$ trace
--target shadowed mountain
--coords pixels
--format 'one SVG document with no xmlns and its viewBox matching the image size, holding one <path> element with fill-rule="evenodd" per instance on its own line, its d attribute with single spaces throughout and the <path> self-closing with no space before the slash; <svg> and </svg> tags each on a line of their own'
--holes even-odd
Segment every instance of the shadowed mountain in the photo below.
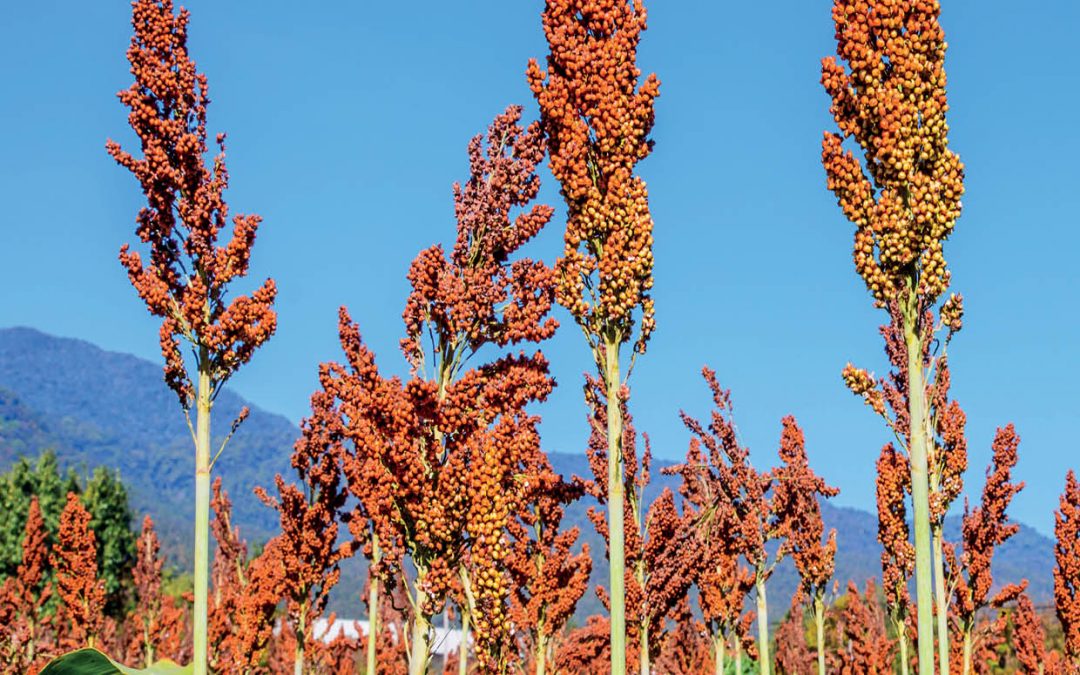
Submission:
<svg viewBox="0 0 1080 675">
<path fill-rule="evenodd" d="M 158 523 L 164 546 L 181 565 L 188 561 L 193 518 L 194 461 L 192 436 L 173 392 L 164 384 L 161 366 L 130 355 L 106 351 L 84 341 L 50 336 L 30 328 L 0 329 L 0 469 L 7 470 L 19 454 L 34 455 L 47 448 L 54 448 L 64 465 L 90 469 L 101 464 L 118 469 L 129 489 L 135 510 L 150 513 Z M 215 403 L 215 430 L 212 448 L 217 448 L 230 422 L 246 404 L 252 413 L 230 443 L 215 470 L 234 502 L 235 517 L 245 536 L 254 541 L 265 539 L 276 525 L 275 514 L 263 506 L 251 492 L 256 485 L 271 486 L 275 472 L 288 472 L 290 451 L 298 430 L 286 418 L 259 410 L 225 388 Z"/>
<path fill-rule="evenodd" d="M 35 456 L 46 448 L 54 448 L 63 464 L 88 470 L 100 465 L 118 468 L 129 489 L 136 513 L 150 513 L 158 524 L 164 547 L 175 564 L 188 567 L 193 513 L 193 447 L 190 433 L 173 393 L 164 384 L 160 365 L 130 355 L 105 351 L 85 341 L 51 336 L 29 328 L 0 329 L 0 471 L 6 471 L 19 455 Z M 253 410 L 215 469 L 234 501 L 234 520 L 247 540 L 256 545 L 275 533 L 276 513 L 262 505 L 251 492 L 256 485 L 271 486 L 275 472 L 289 476 L 289 455 L 299 429 L 284 417 L 260 410 L 225 388 L 215 404 L 216 431 L 222 432 L 244 404 Z M 843 589 L 848 579 L 860 584 L 880 574 L 876 516 L 867 511 L 823 504 L 825 527 L 838 529 L 837 579 Z M 1027 577 L 1034 602 L 1043 604 L 1052 598 L 1053 541 L 1024 525 L 1018 534 L 1001 548 L 994 560 L 995 582 L 1010 583 Z M 363 564 L 352 560 L 344 570 L 330 607 L 346 617 L 365 614 L 360 600 L 364 579 Z M 585 514 L 592 501 L 583 499 L 568 510 L 565 525 L 577 525 L 594 553 L 593 584 L 607 581 L 605 547 Z M 770 614 L 777 619 L 785 612 L 798 581 L 790 561 L 783 562 L 769 584 Z M 592 478 L 584 453 L 551 455 L 553 465 L 561 474 Z M 649 495 L 654 496 L 667 486 L 676 491 L 677 479 L 660 473 L 670 462 L 654 461 Z M 591 590 L 580 605 L 580 615 L 603 610 Z M 955 542 L 959 534 L 959 518 L 948 519 L 946 537 Z M 773 462 L 773 454 L 757 463 Z M 217 433 L 212 448 L 221 442 Z"/>
</svg>

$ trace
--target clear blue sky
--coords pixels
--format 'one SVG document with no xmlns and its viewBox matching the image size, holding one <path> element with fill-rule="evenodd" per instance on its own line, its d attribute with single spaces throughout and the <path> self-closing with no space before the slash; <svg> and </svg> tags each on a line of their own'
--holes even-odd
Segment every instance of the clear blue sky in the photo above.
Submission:
<svg viewBox="0 0 1080 675">
<path fill-rule="evenodd" d="M 839 502 L 872 509 L 874 461 L 886 435 L 883 425 L 844 388 L 838 373 L 848 359 L 880 372 L 885 368 L 876 327 L 881 321 L 850 261 L 851 229 L 825 188 L 819 158 L 821 131 L 831 127 L 826 96 L 818 84 L 820 58 L 834 50 L 829 1 L 734 2 L 653 0 L 639 63 L 662 78 L 653 155 L 640 167 L 649 184 L 655 222 L 657 334 L 633 375 L 633 411 L 661 457 L 680 458 L 688 439 L 676 416 L 680 407 L 704 415 L 709 399 L 697 371 L 707 362 L 734 393 L 738 423 L 760 466 L 773 461 L 782 415 L 793 412 L 806 429 L 812 464 L 843 491 Z M 545 55 L 538 0 L 427 2 L 411 12 L 372 2 L 321 3 L 317 12 L 294 2 L 192 2 L 191 48 L 211 87 L 210 132 L 228 131 L 232 210 L 263 215 L 252 273 L 278 279 L 279 332 L 232 384 L 261 407 L 298 419 L 304 414 L 319 360 L 337 359 L 336 307 L 347 304 L 385 368 L 403 371 L 398 351 L 407 264 L 422 247 L 453 240 L 452 182 L 466 174 L 465 142 L 510 102 L 536 113 L 523 73 L 528 57 Z M 971 458 L 968 491 L 977 496 L 995 426 L 1014 420 L 1022 437 L 1019 475 L 1029 483 L 1012 510 L 1016 517 L 1048 532 L 1066 468 L 1080 465 L 1077 335 L 1080 151 L 1078 66 L 1072 33 L 1080 23 L 1080 2 L 1049 0 L 1021 5 L 1003 0 L 943 0 L 953 145 L 968 166 L 964 212 L 946 252 L 967 309 L 964 330 L 951 349 L 956 397 L 968 411 Z M 156 329 L 116 261 L 117 247 L 131 240 L 141 196 L 133 178 L 104 153 L 106 137 L 133 142 L 115 92 L 128 85 L 129 6 L 123 1 L 70 2 L 41 1 L 6 5 L 0 27 L 0 63 L 4 63 L 0 121 L 6 132 L 0 178 L 0 325 L 25 325 L 158 360 Z M 580 453 L 586 437 L 579 374 L 590 365 L 579 333 L 560 309 L 564 329 L 546 349 L 561 386 L 543 412 L 547 448 Z M 550 261 L 561 247 L 562 206 L 547 172 L 542 196 L 559 214 L 530 252 Z"/>
</svg>

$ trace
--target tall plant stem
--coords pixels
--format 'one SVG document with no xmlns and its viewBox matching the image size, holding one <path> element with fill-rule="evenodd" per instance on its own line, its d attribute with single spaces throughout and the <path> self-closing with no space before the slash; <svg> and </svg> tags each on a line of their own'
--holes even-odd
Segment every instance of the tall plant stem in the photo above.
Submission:
<svg viewBox="0 0 1080 675">
<path fill-rule="evenodd" d="M 639 658 L 639 675 L 649 675 L 650 669 L 649 620 L 648 616 L 643 616 L 640 621 L 639 628 L 640 639 Z M 640 589 L 646 589 L 644 556 L 642 554 L 636 563 L 635 578 Z M 632 498 L 635 502 L 633 509 L 634 514 L 641 513 L 636 502 L 637 498 L 635 494 Z M 636 519 L 634 525 L 640 532 L 641 522 Z"/>
<path fill-rule="evenodd" d="M 607 416 L 608 464 L 608 515 L 609 525 L 611 668 L 612 675 L 625 675 L 626 671 L 625 575 L 624 524 L 624 486 L 622 444 L 623 423 L 620 398 L 619 340 L 609 338 L 605 340 L 605 373 Z"/>
<path fill-rule="evenodd" d="M 304 671 L 305 653 L 303 635 L 301 634 L 297 636 L 297 644 L 294 657 L 294 675 L 303 675 Z"/>
<path fill-rule="evenodd" d="M 901 675 L 909 675 L 908 640 L 906 626 L 901 622 L 898 626 L 897 636 L 899 648 L 900 668 Z"/>
<path fill-rule="evenodd" d="M 468 667 L 468 639 L 470 627 L 470 611 L 466 608 L 462 608 L 462 616 L 461 618 L 462 626 L 459 643 L 459 652 L 458 671 L 459 675 L 466 675 Z"/>
<path fill-rule="evenodd" d="M 963 664 L 962 675 L 969 675 L 972 671 L 972 653 L 973 647 L 971 630 L 965 627 L 963 638 Z"/>
<path fill-rule="evenodd" d="M 426 595 L 420 588 L 422 578 L 418 575 L 416 585 L 417 590 L 414 605 L 414 614 L 411 629 L 410 642 L 409 671 L 410 675 L 426 675 L 430 654 L 430 635 L 431 627 L 430 618 L 420 610 L 426 601 Z"/>
<path fill-rule="evenodd" d="M 814 618 L 816 630 L 816 642 L 818 669 L 819 675 L 825 675 L 826 671 L 825 644 L 824 634 L 825 612 L 825 605 L 824 600 L 819 594 L 814 600 Z"/>
<path fill-rule="evenodd" d="M 379 631 L 379 580 L 377 576 L 369 573 L 368 624 L 366 659 L 366 675 L 372 675 L 376 674 L 377 638 Z M 372 534 L 372 568 L 376 568 L 381 560 L 381 551 L 377 532 Z"/>
<path fill-rule="evenodd" d="M 714 675 L 724 675 L 725 669 L 726 653 L 726 639 L 722 631 L 718 631 L 713 637 L 714 665 Z"/>
<path fill-rule="evenodd" d="M 933 562 L 934 566 L 935 604 L 937 620 L 938 650 L 939 668 L 941 675 L 950 675 L 949 655 L 948 597 L 947 597 L 944 573 L 943 538 L 941 524 L 933 524 L 931 530 Z M 966 666 L 963 673 L 968 673 Z M 935 484 L 934 489 L 938 489 Z"/>
<path fill-rule="evenodd" d="M 547 655 L 548 648 L 547 639 L 543 634 L 543 627 L 541 624 L 540 629 L 541 629 L 537 639 L 535 658 L 536 662 L 535 675 L 546 675 Z"/>
<path fill-rule="evenodd" d="M 767 609 L 766 584 L 760 573 L 755 581 L 758 633 L 759 674 L 764 675 L 770 675 L 771 669 L 771 660 L 769 646 L 769 635 Z"/>
<path fill-rule="evenodd" d="M 736 675 L 741 675 L 743 670 L 742 665 L 742 644 L 737 633 L 734 640 L 735 644 L 735 667 Z"/>
<path fill-rule="evenodd" d="M 907 355 L 907 361 L 910 441 L 909 453 L 915 536 L 915 565 L 918 639 L 918 666 L 920 675 L 934 675 L 934 630 L 929 497 L 925 387 L 923 372 L 923 348 L 920 321 L 919 299 L 912 280 L 908 289 L 903 313 L 904 333 Z M 948 654 L 947 635 L 944 646 Z"/>
<path fill-rule="evenodd" d="M 649 634 L 647 624 L 641 625 L 641 643 L 639 651 L 639 671 L 640 675 L 648 675 L 651 671 L 649 651 Z"/>
<path fill-rule="evenodd" d="M 207 348 L 201 347 L 200 352 L 196 409 L 195 516 L 193 638 L 193 675 L 206 675 L 208 664 L 207 636 L 208 630 L 208 602 L 210 479 L 211 462 L 210 458 L 211 382 L 207 363 L 209 355 Z"/>
</svg>

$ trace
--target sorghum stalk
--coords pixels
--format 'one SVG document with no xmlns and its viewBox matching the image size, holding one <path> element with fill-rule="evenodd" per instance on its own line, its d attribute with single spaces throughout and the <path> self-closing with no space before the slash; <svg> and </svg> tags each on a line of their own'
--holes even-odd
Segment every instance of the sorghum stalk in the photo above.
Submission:
<svg viewBox="0 0 1080 675">
<path fill-rule="evenodd" d="M 196 421 L 195 514 L 194 576 L 193 639 L 193 671 L 195 675 L 206 675 L 208 662 L 207 639 L 208 612 L 209 566 L 210 460 L 210 429 L 211 419 L 210 378 L 206 368 L 200 368 L 198 379 Z M 207 363 L 207 350 L 203 348 L 200 354 L 200 363 Z"/>
<path fill-rule="evenodd" d="M 766 586 L 764 580 L 759 576 L 756 582 L 756 598 L 758 633 L 758 662 L 760 675 L 769 675 L 771 671 L 771 660 L 769 648 L 769 634 L 767 608 Z"/>
<path fill-rule="evenodd" d="M 819 675 L 825 675 L 826 671 L 825 648 L 824 630 L 825 616 L 825 605 L 824 600 L 820 595 L 815 597 L 813 607 L 816 632 L 816 640 L 818 671 Z"/>
<path fill-rule="evenodd" d="M 619 340 L 610 338 L 605 343 L 605 373 L 607 420 L 607 435 L 609 547 L 610 566 L 609 570 L 611 637 L 611 665 L 613 673 L 625 673 L 626 665 L 625 589 L 624 476 L 622 457 L 623 420 L 620 405 L 620 397 Z"/>
<path fill-rule="evenodd" d="M 919 670 L 922 675 L 934 675 L 934 632 L 933 599 L 929 494 L 925 384 L 923 375 L 922 342 L 918 296 L 911 291 L 903 313 L 905 342 L 907 349 L 908 394 L 910 429 L 909 454 L 915 537 L 915 562 L 919 663 Z M 944 639 L 947 660 L 948 638 Z"/>
<path fill-rule="evenodd" d="M 368 615 L 368 629 L 366 655 L 366 675 L 372 675 L 376 674 L 377 638 L 379 630 L 379 580 L 377 575 L 371 575 L 369 584 Z M 378 534 L 372 532 L 372 553 L 371 568 L 377 568 L 381 559 Z"/>
</svg>

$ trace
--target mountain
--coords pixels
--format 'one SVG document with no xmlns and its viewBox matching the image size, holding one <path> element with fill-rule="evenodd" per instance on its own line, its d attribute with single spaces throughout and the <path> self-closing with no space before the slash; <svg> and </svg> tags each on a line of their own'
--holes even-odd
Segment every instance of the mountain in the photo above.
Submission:
<svg viewBox="0 0 1080 675">
<path fill-rule="evenodd" d="M 177 566 L 188 566 L 193 513 L 192 438 L 172 392 L 164 384 L 160 365 L 125 354 L 105 351 L 85 341 L 51 336 L 29 328 L 0 329 L 0 471 L 6 471 L 19 455 L 33 455 L 53 447 L 64 464 L 88 470 L 100 465 L 118 468 L 130 491 L 136 513 L 150 513 L 158 524 L 163 546 Z M 245 404 L 252 411 L 215 468 L 234 502 L 234 520 L 244 537 L 257 545 L 273 534 L 277 524 L 275 513 L 260 503 L 251 492 L 256 485 L 271 486 L 275 472 L 289 476 L 289 455 L 299 429 L 284 417 L 261 410 L 225 388 L 215 404 L 216 427 L 220 432 Z M 826 527 L 838 529 L 837 579 L 844 585 L 850 579 L 860 584 L 880 574 L 876 516 L 868 512 L 824 503 L 823 512 Z M 994 561 L 995 582 L 1008 583 L 1029 578 L 1032 598 L 1041 605 L 1052 598 L 1053 541 L 1022 525 L 1019 533 L 999 549 Z M 347 565 L 330 607 L 344 616 L 363 614 L 359 601 L 364 579 L 363 565 L 354 560 Z M 568 509 L 565 525 L 577 525 L 594 553 L 593 583 L 601 583 L 608 577 L 604 545 L 585 515 L 591 500 L 583 500 Z M 769 584 L 770 614 L 777 618 L 785 612 L 798 580 L 790 561 L 783 562 Z M 591 477 L 585 455 L 552 454 L 552 464 L 561 474 Z M 678 484 L 659 470 L 670 463 L 657 461 L 653 465 L 650 497 Z M 599 602 L 591 591 L 579 606 L 582 614 L 601 611 Z M 959 518 L 953 517 L 946 521 L 946 537 L 955 541 L 959 534 Z"/>
<path fill-rule="evenodd" d="M 19 455 L 34 455 L 51 446 L 66 465 L 89 471 L 100 464 L 117 469 L 130 490 L 136 512 L 149 512 L 158 523 L 164 546 L 179 564 L 188 563 L 193 517 L 194 459 L 191 435 L 173 392 L 164 385 L 161 366 L 130 355 L 106 351 L 82 340 L 54 337 L 29 328 L 0 329 L 0 469 L 7 470 Z M 216 431 L 211 448 L 217 448 L 228 425 L 244 405 L 251 407 L 251 415 L 234 437 L 215 468 L 233 502 L 235 518 L 245 536 L 256 542 L 268 538 L 277 524 L 276 516 L 251 493 L 256 485 L 271 486 L 275 473 L 287 473 L 296 427 L 284 417 L 263 411 L 225 388 L 215 402 Z"/>
</svg>

